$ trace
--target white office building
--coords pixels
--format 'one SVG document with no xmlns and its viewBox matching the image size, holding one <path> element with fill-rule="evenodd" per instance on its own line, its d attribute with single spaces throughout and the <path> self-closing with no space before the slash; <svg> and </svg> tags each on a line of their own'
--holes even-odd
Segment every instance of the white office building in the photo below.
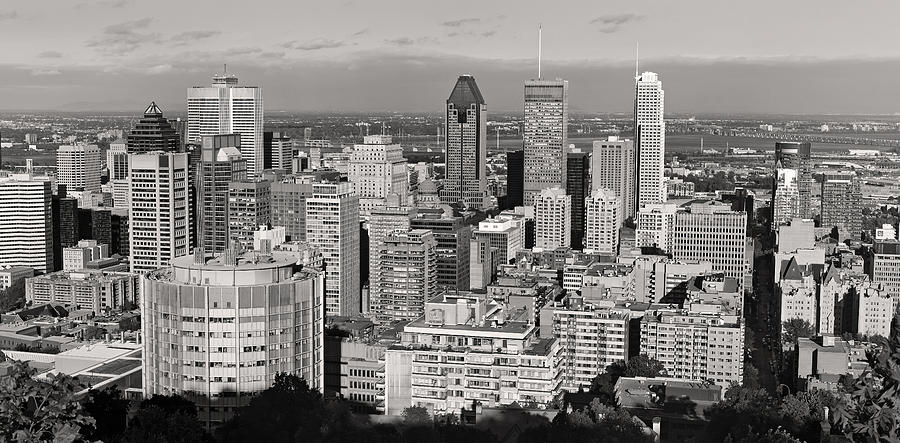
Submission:
<svg viewBox="0 0 900 443">
<path fill-rule="evenodd" d="M 664 181 L 665 135 L 664 104 L 664 92 L 657 74 L 652 72 L 645 72 L 636 79 L 635 112 L 637 175 L 637 188 L 636 203 L 638 208 L 646 204 L 660 203 L 666 201 L 666 189 Z"/>
<path fill-rule="evenodd" d="M 543 189 L 556 187 L 565 189 L 566 159 L 568 116 L 568 82 L 560 79 L 546 80 L 540 79 L 527 81 L 524 86 L 524 122 L 523 131 L 524 153 L 524 205 L 533 205 Z"/>
<path fill-rule="evenodd" d="M 46 177 L 34 177 L 29 174 L 14 174 L 8 177 L 0 177 L 0 267 L 26 266 L 43 273 L 54 271 L 52 207 L 52 199 L 51 180 Z"/>
<path fill-rule="evenodd" d="M 571 197 L 562 189 L 558 187 L 542 189 L 535 202 L 535 248 L 546 249 L 553 249 L 570 246 L 571 237 Z"/>
<path fill-rule="evenodd" d="M 593 252 L 610 255 L 616 255 L 618 251 L 619 235 L 619 228 L 621 224 L 620 211 L 620 201 L 613 191 L 601 188 L 593 191 L 591 195 L 585 199 L 585 208 L 586 220 L 585 227 L 584 248 Z"/>
<path fill-rule="evenodd" d="M 372 209 L 385 205 L 387 196 L 395 193 L 399 198 L 400 205 L 404 206 L 408 204 L 409 185 L 406 159 L 403 156 L 402 147 L 398 144 L 392 143 L 391 135 L 371 135 L 364 137 L 364 143 L 355 145 L 349 162 L 348 180 L 352 183 L 360 201 L 360 210 L 361 216 L 368 216 Z"/>
<path fill-rule="evenodd" d="M 326 267 L 325 292 L 325 302 L 326 314 L 330 316 L 349 316 L 361 312 L 359 201 L 351 183 L 314 183 L 312 196 L 306 199 L 306 241 L 321 251 Z"/>
<path fill-rule="evenodd" d="M 100 148 L 96 145 L 78 145 L 74 146 L 60 146 L 57 151 L 57 184 L 65 185 L 68 191 L 82 191 L 101 192 L 101 187 L 100 183 L 102 158 Z"/>
</svg>

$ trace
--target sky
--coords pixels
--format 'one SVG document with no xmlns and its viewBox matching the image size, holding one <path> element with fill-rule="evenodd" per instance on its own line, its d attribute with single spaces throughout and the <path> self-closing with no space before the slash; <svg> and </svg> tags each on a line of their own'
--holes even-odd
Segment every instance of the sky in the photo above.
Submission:
<svg viewBox="0 0 900 443">
<path fill-rule="evenodd" d="M 523 81 L 537 76 L 538 26 L 543 28 L 543 77 L 569 79 L 571 112 L 629 112 L 632 106 L 636 48 L 639 43 L 639 69 L 658 72 L 665 88 L 668 113 L 900 114 L 900 26 L 900 1 L 777 0 L 731 1 L 712 0 L 548 1 L 467 0 L 439 1 L 389 0 L 280 1 L 186 0 L 81 0 L 61 1 L 2 0 L 0 12 L 0 110 L 140 111 L 153 99 L 165 110 L 184 111 L 186 87 L 208 84 L 224 65 L 246 85 L 263 86 L 266 111 L 405 112 L 440 112 L 458 74 L 474 74 L 490 111 L 516 112 L 522 109 Z"/>
</svg>

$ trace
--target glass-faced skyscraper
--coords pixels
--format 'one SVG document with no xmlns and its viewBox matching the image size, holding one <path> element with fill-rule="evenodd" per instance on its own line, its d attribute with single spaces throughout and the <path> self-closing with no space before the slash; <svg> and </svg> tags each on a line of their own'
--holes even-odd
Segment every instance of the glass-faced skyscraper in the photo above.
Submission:
<svg viewBox="0 0 900 443">
<path fill-rule="evenodd" d="M 203 136 L 223 134 L 241 134 L 241 156 L 247 163 L 248 175 L 256 174 L 262 169 L 264 156 L 263 145 L 263 95 L 262 88 L 253 86 L 238 86 L 238 77 L 228 74 L 214 75 L 212 86 L 206 87 L 195 86 L 187 89 L 188 121 L 187 142 L 200 144 Z"/>
<path fill-rule="evenodd" d="M 810 204 L 812 187 L 814 182 L 812 166 L 810 161 L 811 151 L 811 144 L 808 142 L 776 142 L 775 146 L 776 164 L 776 176 L 778 169 L 791 169 L 795 171 L 798 197 L 796 212 L 798 216 L 802 218 L 812 218 L 812 208 Z M 773 193 L 777 191 L 778 185 L 776 181 L 776 188 Z"/>
<path fill-rule="evenodd" d="M 486 108 L 484 99 L 473 77 L 469 75 L 461 75 L 446 102 L 446 177 L 440 199 L 446 204 L 459 203 L 474 209 L 482 209 L 488 206 L 486 187 Z"/>
<path fill-rule="evenodd" d="M 666 200 L 666 192 L 664 178 L 665 135 L 664 106 L 664 92 L 657 74 L 652 72 L 645 72 L 636 78 L 635 113 L 635 141 L 637 166 L 636 195 L 636 210 L 646 204 L 660 203 Z"/>
<path fill-rule="evenodd" d="M 524 87 L 524 126 L 523 130 L 524 152 L 524 205 L 533 205 L 542 189 L 556 187 L 565 189 L 567 133 L 568 105 L 568 82 L 560 79 L 554 80 L 528 80 Z"/>
<path fill-rule="evenodd" d="M 155 102 L 151 102 L 144 112 L 142 117 L 126 137 L 126 147 L 128 153 L 137 154 L 159 151 L 168 152 L 177 152 L 179 145 L 179 138 L 177 133 Z"/>
</svg>

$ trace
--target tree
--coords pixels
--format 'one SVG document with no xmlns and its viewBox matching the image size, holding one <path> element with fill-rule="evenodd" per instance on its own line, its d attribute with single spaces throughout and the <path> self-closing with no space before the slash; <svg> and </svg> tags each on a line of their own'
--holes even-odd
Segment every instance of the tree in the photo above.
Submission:
<svg viewBox="0 0 900 443">
<path fill-rule="evenodd" d="M 525 443 L 555 441 L 571 443 L 599 443 L 652 442 L 654 438 L 649 434 L 644 432 L 644 428 L 626 411 L 606 405 L 596 398 L 586 408 L 568 413 L 562 411 L 556 416 L 551 424 L 525 430 L 518 439 L 518 443 Z"/>
<path fill-rule="evenodd" d="M 756 389 L 760 388 L 759 379 L 759 371 L 752 363 L 748 362 L 745 364 L 743 377 L 742 381 L 742 385 L 748 388 L 752 389 Z"/>
<path fill-rule="evenodd" d="M 75 393 L 81 389 L 74 379 L 66 375 L 58 374 L 49 377 L 44 381 L 33 378 L 36 371 L 23 362 L 15 362 L 11 369 L 11 373 L 0 382 L 0 441 L 40 441 L 69 442 L 84 441 L 94 424 L 94 419 L 87 414 L 80 403 L 75 400 Z"/>
<path fill-rule="evenodd" d="M 432 419 L 426 408 L 415 406 L 404 408 L 401 414 L 405 425 L 415 425 L 430 424 L 432 423 Z"/>
<path fill-rule="evenodd" d="M 615 400 L 614 389 L 616 383 L 620 377 L 658 377 L 667 375 L 663 363 L 644 354 L 641 354 L 630 359 L 626 362 L 622 361 L 618 361 L 608 366 L 603 374 L 598 374 L 592 381 L 590 392 Z"/>
<path fill-rule="evenodd" d="M 193 413 L 189 412 L 182 408 L 176 409 L 167 409 L 159 403 L 142 403 L 134 417 L 129 422 L 128 427 L 122 439 L 123 442 L 146 442 L 183 443 L 211 441 L 203 425 L 198 419 L 195 408 Z"/>
<path fill-rule="evenodd" d="M 102 390 L 90 390 L 82 402 L 85 412 L 94 418 L 96 424 L 89 436 L 92 440 L 113 441 L 120 439 L 126 429 L 129 400 L 122 398 L 122 392 L 117 387 L 113 386 Z"/>
<path fill-rule="evenodd" d="M 799 338 L 808 338 L 814 334 L 814 328 L 808 321 L 798 318 L 793 318 L 783 322 L 783 326 L 782 341 L 785 343 L 792 343 L 796 344 Z"/>
<path fill-rule="evenodd" d="M 868 354 L 870 368 L 856 379 L 849 402 L 836 410 L 835 415 L 846 436 L 854 441 L 900 441 L 900 368 L 900 335 L 893 329 L 889 346 Z M 899 326 L 895 323 L 894 328 Z"/>
</svg>

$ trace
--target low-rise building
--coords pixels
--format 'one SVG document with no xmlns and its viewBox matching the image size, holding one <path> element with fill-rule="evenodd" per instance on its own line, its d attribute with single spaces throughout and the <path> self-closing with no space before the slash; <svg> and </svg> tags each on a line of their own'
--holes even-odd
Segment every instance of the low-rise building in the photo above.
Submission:
<svg viewBox="0 0 900 443">
<path fill-rule="evenodd" d="M 29 267 L 19 266 L 4 268 L 0 269 L 0 291 L 5 290 L 16 284 L 20 281 L 30 277 L 34 276 L 34 269 Z"/>
<path fill-rule="evenodd" d="M 138 305 L 138 275 L 126 272 L 110 272 L 84 269 L 79 271 L 62 271 L 26 279 L 25 293 L 27 302 L 37 304 L 51 303 L 78 306 L 98 313 L 105 309 L 121 309 Z"/>
</svg>

